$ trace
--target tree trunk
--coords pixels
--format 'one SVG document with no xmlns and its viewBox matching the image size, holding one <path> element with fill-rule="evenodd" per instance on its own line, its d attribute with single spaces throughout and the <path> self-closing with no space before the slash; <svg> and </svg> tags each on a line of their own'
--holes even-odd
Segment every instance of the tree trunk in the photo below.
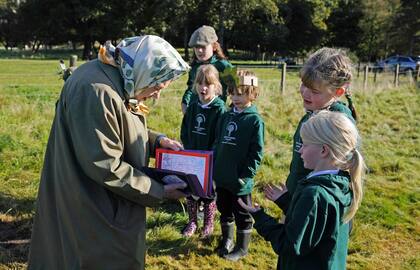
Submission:
<svg viewBox="0 0 420 270">
<path fill-rule="evenodd" d="M 185 20 L 184 29 L 184 58 L 188 63 L 189 59 L 189 50 L 188 43 L 189 39 L 188 32 L 188 20 Z"/>
<path fill-rule="evenodd" d="M 92 43 L 90 37 L 85 37 L 84 41 L 84 45 L 82 57 L 83 60 L 88 60 L 90 57 L 92 53 Z"/>
<path fill-rule="evenodd" d="M 220 7 L 219 20 L 220 24 L 219 26 L 218 41 L 221 46 L 225 45 L 224 44 L 224 32 L 225 28 L 224 26 L 225 12 L 226 6 L 225 1 L 221 1 Z"/>
</svg>

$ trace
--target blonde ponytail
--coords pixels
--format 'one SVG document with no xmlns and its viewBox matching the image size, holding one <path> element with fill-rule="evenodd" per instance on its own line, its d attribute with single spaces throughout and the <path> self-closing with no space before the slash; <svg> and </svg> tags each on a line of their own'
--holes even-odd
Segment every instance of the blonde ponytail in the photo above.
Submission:
<svg viewBox="0 0 420 270">
<path fill-rule="evenodd" d="M 351 181 L 350 185 L 352 192 L 353 199 L 351 204 L 349 208 L 345 214 L 343 218 L 343 222 L 345 223 L 349 221 L 353 218 L 359 207 L 362 200 L 363 194 L 363 184 L 362 180 L 365 172 L 365 165 L 363 157 L 360 153 L 359 150 L 355 149 L 352 154 L 353 154 L 352 158 L 351 158 L 348 170 L 349 170 Z"/>
</svg>

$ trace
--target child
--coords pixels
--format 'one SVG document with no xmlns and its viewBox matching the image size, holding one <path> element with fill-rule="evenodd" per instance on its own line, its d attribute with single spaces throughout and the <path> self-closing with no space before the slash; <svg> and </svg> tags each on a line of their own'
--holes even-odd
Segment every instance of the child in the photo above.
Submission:
<svg viewBox="0 0 420 270">
<path fill-rule="evenodd" d="M 294 135 L 292 152 L 293 151 L 289 174 L 286 181 L 287 188 L 279 198 L 275 202 L 286 212 L 288 206 L 299 181 L 309 174 L 311 170 L 304 168 L 300 152 L 302 141 L 300 135 L 300 129 L 303 123 L 307 121 L 313 113 L 323 110 L 336 111 L 341 112 L 348 116 L 352 121 L 356 120 L 356 114 L 352 104 L 350 92 L 348 91 L 352 76 L 351 69 L 351 62 L 343 50 L 331 48 L 321 48 L 310 56 L 300 72 L 301 84 L 300 91 L 303 101 L 303 105 L 306 113 L 300 121 Z M 345 93 L 349 103 L 349 108 L 343 103 L 337 100 Z"/>
<path fill-rule="evenodd" d="M 351 120 L 342 113 L 336 112 L 322 111 L 303 124 L 300 132 L 303 143 L 300 152 L 305 168 L 313 171 L 303 179 L 298 184 L 287 212 L 284 224 L 280 224 L 273 218 L 265 213 L 258 205 L 252 206 L 239 201 L 240 205 L 250 211 L 256 221 L 254 225 L 259 234 L 272 244 L 273 249 L 279 256 L 277 269 L 346 269 L 346 262 L 348 239 L 349 221 L 355 214 L 360 204 L 362 197 L 362 176 L 365 168 L 363 158 L 358 150 L 359 138 L 357 129 Z"/>
<path fill-rule="evenodd" d="M 236 261 L 247 255 L 252 229 L 252 218 L 249 212 L 238 205 L 237 199 L 241 198 L 246 202 L 251 202 L 251 194 L 254 184 L 253 178 L 262 160 L 264 140 L 264 123 L 256 108 L 252 103 L 257 98 L 259 90 L 257 77 L 250 71 L 239 71 L 233 84 L 227 88 L 233 104 L 232 109 L 223 115 L 216 131 L 214 178 L 216 183 L 217 201 L 217 207 L 221 215 L 220 220 L 222 232 L 222 237 L 218 249 L 219 255 L 229 260 Z M 234 220 L 237 228 L 236 244 L 233 249 Z"/>
<path fill-rule="evenodd" d="M 218 38 L 213 27 L 204 25 L 203 26 L 194 31 L 190 38 L 188 46 L 193 47 L 194 54 L 187 83 L 187 88 L 183 96 L 181 105 L 182 111 L 185 115 L 186 109 L 193 101 L 197 100 L 197 94 L 193 90 L 193 85 L 198 67 L 204 64 L 210 64 L 216 67 L 219 72 L 223 72 L 226 67 L 233 67 L 227 60 L 219 43 L 217 42 Z M 223 91 L 220 98 L 225 102 L 226 100 L 226 84 L 222 83 L 222 87 Z"/>
<path fill-rule="evenodd" d="M 193 88 L 198 95 L 198 100 L 193 101 L 188 108 L 183 118 L 181 129 L 181 140 L 185 149 L 204 150 L 211 150 L 215 137 L 216 124 L 218 120 L 225 111 L 225 103 L 218 97 L 222 92 L 222 87 L 219 78 L 219 74 L 216 68 L 212 65 L 201 65 L 198 69 Z M 188 238 L 193 235 L 197 227 L 197 210 L 202 200 L 204 204 L 204 226 L 201 237 L 206 238 L 212 234 L 214 226 L 214 218 L 216 210 L 215 198 L 211 198 L 198 200 L 198 198 L 189 197 L 187 200 L 187 209 L 189 216 L 189 221 L 181 233 Z"/>
</svg>

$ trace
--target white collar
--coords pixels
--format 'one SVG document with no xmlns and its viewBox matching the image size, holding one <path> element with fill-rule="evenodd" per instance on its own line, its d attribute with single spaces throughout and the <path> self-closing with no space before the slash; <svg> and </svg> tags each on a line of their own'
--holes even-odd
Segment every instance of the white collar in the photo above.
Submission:
<svg viewBox="0 0 420 270">
<path fill-rule="evenodd" d="M 198 103 L 201 107 L 201 108 L 205 108 L 204 109 L 209 107 L 209 106 L 217 97 L 216 95 L 213 99 L 212 98 L 210 102 L 209 100 L 209 102 L 205 104 L 201 104 L 200 100 Z"/>
<path fill-rule="evenodd" d="M 320 171 L 312 172 L 308 174 L 307 178 L 309 178 L 320 175 L 331 174 L 336 175 L 340 172 L 339 171 L 338 169 L 334 170 L 324 170 Z"/>
<path fill-rule="evenodd" d="M 245 108 L 241 110 L 240 110 L 235 107 L 233 107 L 233 112 L 236 113 L 241 113 L 247 108 Z"/>
</svg>

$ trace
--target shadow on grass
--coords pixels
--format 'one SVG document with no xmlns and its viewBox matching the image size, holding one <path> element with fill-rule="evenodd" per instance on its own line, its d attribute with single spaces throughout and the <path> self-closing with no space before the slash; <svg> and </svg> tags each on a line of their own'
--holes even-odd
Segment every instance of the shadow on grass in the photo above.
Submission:
<svg viewBox="0 0 420 270">
<path fill-rule="evenodd" d="M 33 214 L 35 210 L 35 200 L 31 198 L 19 198 L 19 199 L 4 193 L 0 193 L 0 214 L 12 216 L 16 216 L 17 217 L 29 214 Z"/>
<path fill-rule="evenodd" d="M 171 225 L 181 229 L 186 223 L 188 219 L 187 216 L 186 209 L 183 204 L 179 201 L 166 201 L 162 203 L 157 207 L 152 208 L 153 213 L 147 216 L 147 228 L 151 228 L 159 226 Z"/>
<path fill-rule="evenodd" d="M 27 261 L 31 234 L 32 224 L 32 218 L 27 218 L 11 221 L 0 221 L 0 264 L 5 264 L 24 263 Z"/>
<path fill-rule="evenodd" d="M 152 256 L 170 256 L 178 259 L 179 255 L 184 256 L 193 253 L 200 256 L 209 256 L 215 253 L 214 249 L 211 243 L 215 240 L 215 236 L 210 238 L 211 239 L 203 240 L 194 237 L 190 239 L 181 238 L 175 239 L 163 239 L 147 240 L 147 253 Z"/>
<path fill-rule="evenodd" d="M 0 192 L 0 264 L 6 264 L 25 263 L 27 260 L 32 227 L 32 215 L 34 211 L 34 200 L 26 198 L 21 199 L 17 199 L 9 195 Z"/>
<path fill-rule="evenodd" d="M 199 219 L 199 227 L 195 235 L 187 239 L 181 235 L 181 231 L 188 221 L 188 215 L 185 211 L 184 206 L 180 202 L 172 201 L 167 201 L 158 206 L 160 207 L 153 208 L 153 213 L 147 217 L 147 228 L 153 228 L 154 232 L 147 239 L 147 253 L 152 256 L 171 256 L 175 258 L 193 253 L 199 256 L 209 256 L 216 253 L 214 250 L 217 244 L 218 237 L 214 234 L 208 238 L 202 239 L 199 235 L 202 228 L 202 219 L 200 222 L 200 215 L 203 213 L 198 213 Z"/>
</svg>

